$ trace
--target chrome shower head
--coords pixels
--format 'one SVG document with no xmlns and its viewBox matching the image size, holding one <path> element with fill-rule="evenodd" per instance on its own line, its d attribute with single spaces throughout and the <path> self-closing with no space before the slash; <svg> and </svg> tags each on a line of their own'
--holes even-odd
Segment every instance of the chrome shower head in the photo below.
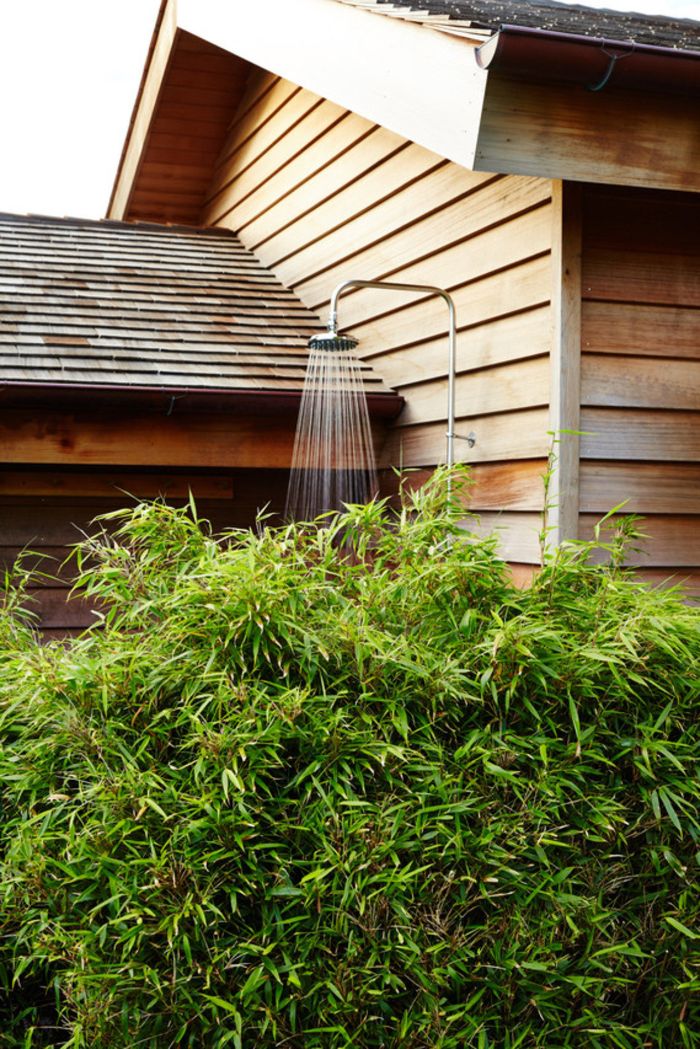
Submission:
<svg viewBox="0 0 700 1049">
<path fill-rule="evenodd" d="M 352 336 L 347 334 L 340 334 L 334 329 L 330 328 L 324 332 L 311 337 L 308 344 L 309 350 L 320 349 L 329 352 L 353 352 L 359 344 L 358 340 Z"/>
</svg>

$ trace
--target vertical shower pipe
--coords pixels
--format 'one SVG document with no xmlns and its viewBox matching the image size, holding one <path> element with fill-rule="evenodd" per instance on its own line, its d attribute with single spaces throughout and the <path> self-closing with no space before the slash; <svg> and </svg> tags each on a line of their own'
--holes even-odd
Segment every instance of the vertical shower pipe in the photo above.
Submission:
<svg viewBox="0 0 700 1049">
<path fill-rule="evenodd" d="M 448 397 L 446 445 L 446 461 L 448 468 L 454 466 L 454 438 L 465 439 L 471 447 L 476 442 L 473 433 L 464 438 L 454 432 L 455 416 L 456 339 L 456 312 L 453 298 L 444 290 L 434 286 L 383 281 L 370 281 L 350 279 L 340 283 L 331 295 L 328 328 L 330 333 L 337 335 L 338 300 L 345 291 L 351 288 L 366 288 L 404 292 L 439 297 L 447 304 L 449 314 L 448 349 Z M 451 479 L 448 475 L 447 490 L 449 499 L 451 492 Z"/>
</svg>

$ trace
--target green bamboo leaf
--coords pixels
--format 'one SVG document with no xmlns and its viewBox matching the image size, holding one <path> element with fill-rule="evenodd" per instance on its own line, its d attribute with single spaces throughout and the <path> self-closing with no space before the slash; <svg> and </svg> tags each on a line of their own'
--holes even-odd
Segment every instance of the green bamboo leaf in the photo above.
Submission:
<svg viewBox="0 0 700 1049">
<path fill-rule="evenodd" d="M 222 998 L 214 995 L 205 994 L 202 996 L 205 1000 L 210 1002 L 214 1005 L 235 1017 L 241 1016 L 236 1006 Z"/>
<path fill-rule="evenodd" d="M 693 931 L 678 920 L 669 916 L 665 916 L 664 921 L 683 935 L 688 938 L 693 939 L 700 939 L 700 934 Z"/>
</svg>

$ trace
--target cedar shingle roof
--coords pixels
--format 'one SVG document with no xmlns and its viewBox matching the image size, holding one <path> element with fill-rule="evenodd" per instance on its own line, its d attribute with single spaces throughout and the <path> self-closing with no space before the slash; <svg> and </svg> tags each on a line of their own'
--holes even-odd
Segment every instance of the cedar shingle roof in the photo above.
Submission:
<svg viewBox="0 0 700 1049">
<path fill-rule="evenodd" d="M 498 31 L 503 25 L 521 26 L 619 41 L 634 41 L 641 44 L 692 51 L 700 51 L 700 21 L 593 8 L 578 4 L 565 4 L 550 0 L 342 0 L 356 6 L 372 8 L 381 13 L 423 21 L 432 27 L 467 33 L 470 28 L 476 37 L 486 36 Z"/>
<path fill-rule="evenodd" d="M 0 215 L 0 383 L 80 385 L 230 391 L 299 391 L 304 381 L 308 337 L 324 325 L 228 231 L 102 221 Z M 390 392 L 368 365 L 365 370 L 367 392 Z"/>
</svg>

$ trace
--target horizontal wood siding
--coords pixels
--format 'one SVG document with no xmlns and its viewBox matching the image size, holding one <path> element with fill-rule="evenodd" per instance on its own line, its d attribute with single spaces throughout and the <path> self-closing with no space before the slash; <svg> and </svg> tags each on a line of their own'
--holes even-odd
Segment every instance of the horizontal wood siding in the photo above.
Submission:
<svg viewBox="0 0 700 1049">
<path fill-rule="evenodd" d="M 626 500 L 624 510 L 645 516 L 642 530 L 650 536 L 630 558 L 656 580 L 676 572 L 696 587 L 700 578 L 700 250 L 696 239 L 700 223 L 700 198 L 686 194 L 588 187 L 584 198 L 582 335 L 581 492 L 581 535 L 590 536 L 595 517 Z"/>
<path fill-rule="evenodd" d="M 38 571 L 29 588 L 28 606 L 38 615 L 42 634 L 48 639 L 77 633 L 96 621 L 92 605 L 68 596 L 75 574 L 74 562 L 68 559 L 72 546 L 101 526 L 92 522 L 99 515 L 133 504 L 138 500 L 162 497 L 174 505 L 185 505 L 191 490 L 200 517 L 210 521 L 215 531 L 253 525 L 258 509 L 269 504 L 271 512 L 282 512 L 289 473 L 282 470 L 237 470 L 215 473 L 203 471 L 102 470 L 9 468 L 0 470 L 0 571 L 11 568 L 19 557 L 21 565 Z"/>
<path fill-rule="evenodd" d="M 617 89 L 614 78 L 603 92 L 588 91 L 579 84 L 561 82 L 538 82 L 507 77 L 493 70 L 488 78 L 474 166 L 482 170 L 500 170 L 597 183 L 696 191 L 700 188 L 700 141 L 697 134 L 697 99 L 691 89 L 685 92 Z"/>
<path fill-rule="evenodd" d="M 529 564 L 539 557 L 537 533 L 548 438 L 552 213 L 550 182 L 539 178 L 502 176 L 469 171 L 363 118 L 261 70 L 248 81 L 247 94 L 230 129 L 200 221 L 228 227 L 313 311 L 325 318 L 331 291 L 343 279 L 354 278 L 437 285 L 451 292 L 456 303 L 458 326 L 457 432 L 478 434 L 474 449 L 458 440 L 456 457 L 478 465 L 470 507 L 484 513 L 484 522 L 502 527 L 504 553 L 513 560 Z M 359 354 L 406 400 L 405 409 L 384 445 L 383 464 L 424 470 L 445 459 L 447 312 L 442 300 L 362 290 L 349 292 L 340 300 L 340 325 L 360 338 Z"/>
</svg>

